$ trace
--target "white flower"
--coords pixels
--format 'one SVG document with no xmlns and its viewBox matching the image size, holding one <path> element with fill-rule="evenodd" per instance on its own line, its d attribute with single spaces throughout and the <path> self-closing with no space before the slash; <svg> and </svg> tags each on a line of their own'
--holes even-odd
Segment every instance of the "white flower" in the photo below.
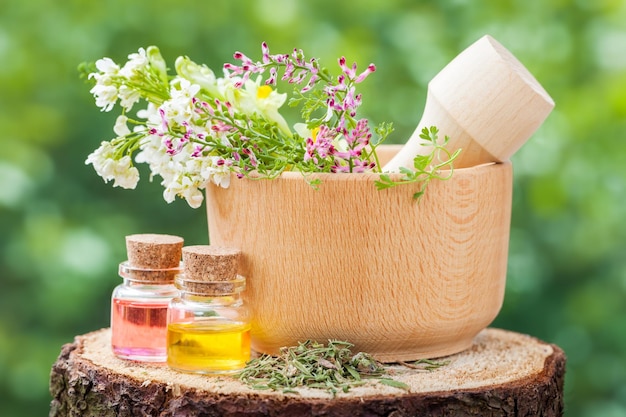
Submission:
<svg viewBox="0 0 626 417">
<path fill-rule="evenodd" d="M 200 86 L 196 84 L 191 84 L 191 82 L 185 79 L 177 78 L 172 80 L 171 99 L 164 102 L 160 108 L 163 110 L 165 118 L 171 121 L 174 121 L 179 124 L 183 124 L 183 122 L 192 122 L 196 115 L 194 108 L 193 99 L 200 89 Z"/>
<path fill-rule="evenodd" d="M 261 80 L 260 76 L 256 82 L 248 79 L 244 85 L 245 91 L 249 93 L 249 97 L 252 99 L 249 104 L 256 108 L 257 111 L 270 121 L 274 121 L 283 132 L 291 136 L 291 131 L 287 123 L 277 110 L 286 102 L 287 94 L 278 92 L 268 85 L 260 85 Z"/>
<path fill-rule="evenodd" d="M 225 77 L 225 82 L 220 85 L 224 95 L 229 102 L 238 110 L 245 114 L 251 115 L 256 114 L 260 115 L 276 124 L 282 132 L 290 136 L 292 133 L 287 123 L 277 110 L 286 102 L 287 94 L 279 93 L 268 85 L 260 85 L 262 77 L 258 77 L 256 81 L 248 79 L 244 84 L 243 88 L 238 88 L 233 84 L 240 80 L 235 77 Z"/>
<path fill-rule="evenodd" d="M 180 196 L 186 200 L 190 207 L 197 208 L 201 206 L 204 198 L 202 193 L 198 187 L 198 184 L 193 181 L 190 177 L 182 173 L 180 173 L 168 181 L 163 180 L 162 184 L 165 188 L 163 195 L 165 201 L 169 203 L 173 202 L 176 196 Z"/>
<path fill-rule="evenodd" d="M 97 77 L 102 76 L 110 76 L 118 74 L 120 69 L 118 65 L 111 59 L 106 57 L 96 61 L 95 65 L 98 70 L 101 74 L 97 73 L 93 73 L 89 75 L 89 79 L 93 77 L 97 79 Z"/>
<path fill-rule="evenodd" d="M 129 59 L 119 72 L 123 76 L 127 78 L 132 78 L 136 72 L 140 72 L 148 66 L 149 62 L 146 52 L 144 48 L 139 48 L 138 53 L 133 53 L 128 56 L 128 60 Z"/>
<path fill-rule="evenodd" d="M 96 67 L 99 72 L 90 73 L 88 77 L 89 79 L 94 78 L 96 81 L 96 85 L 89 92 L 95 96 L 96 104 L 103 111 L 110 111 L 116 103 L 118 91 L 111 79 L 119 73 L 119 66 L 109 58 L 103 58 L 96 61 Z"/>
<path fill-rule="evenodd" d="M 117 100 L 118 96 L 118 92 L 116 87 L 112 85 L 101 84 L 98 79 L 98 82 L 90 91 L 94 96 L 96 100 L 96 105 L 101 108 L 101 111 L 109 112 L 114 106 Z"/>
<path fill-rule="evenodd" d="M 184 197 L 188 203 L 190 207 L 195 208 L 199 208 L 201 205 L 203 201 L 204 197 L 202 192 L 196 188 L 195 189 L 191 188 L 190 187 L 184 195 Z"/>
<path fill-rule="evenodd" d="M 231 173 L 230 168 L 232 165 L 232 161 L 218 156 L 211 156 L 213 157 L 204 158 L 203 165 L 200 170 L 200 175 L 204 181 L 210 181 L 223 188 L 228 188 L 230 184 Z"/>
<path fill-rule="evenodd" d="M 147 108 L 137 111 L 137 117 L 146 120 L 146 125 L 149 127 L 157 127 L 161 125 L 162 121 L 160 114 L 157 107 L 153 103 L 149 103 Z"/>
<path fill-rule="evenodd" d="M 220 169 L 216 169 L 211 176 L 211 180 L 214 184 L 219 186 L 223 188 L 227 188 L 230 186 L 231 174 L 229 167 L 224 167 Z"/>
<path fill-rule="evenodd" d="M 199 188 L 197 183 L 190 178 L 185 176 L 182 181 L 183 187 L 179 195 L 186 200 L 190 207 L 195 208 L 200 207 L 204 199 L 203 193 Z"/>
<path fill-rule="evenodd" d="M 170 92 L 172 100 L 179 101 L 183 103 L 191 104 L 192 99 L 197 95 L 200 90 L 200 86 L 197 84 L 192 84 L 189 80 L 182 78 L 176 78 L 171 81 L 172 88 Z"/>
<path fill-rule="evenodd" d="M 140 100 L 141 96 L 139 91 L 130 88 L 126 85 L 121 85 L 118 91 L 118 95 L 120 99 L 120 105 L 128 111 L 132 109 L 133 105 Z"/>
<path fill-rule="evenodd" d="M 139 173 L 136 167 L 132 166 L 132 162 L 130 156 L 126 155 L 127 156 L 122 157 L 115 166 L 115 172 L 113 176 L 114 182 L 113 187 L 119 187 L 126 189 L 134 189 L 139 181 Z"/>
<path fill-rule="evenodd" d="M 131 132 L 127 125 L 128 118 L 124 115 L 119 115 L 117 118 L 113 129 L 116 134 L 120 137 L 125 136 L 131 133 Z"/>
<path fill-rule="evenodd" d="M 151 173 L 151 180 L 154 175 L 159 175 L 163 177 L 165 172 L 167 172 L 167 166 L 172 157 L 166 152 L 166 148 L 164 147 L 162 138 L 158 135 L 150 135 L 142 144 L 139 151 L 135 157 L 135 161 L 138 163 L 146 163 L 149 165 Z"/>
<path fill-rule="evenodd" d="M 294 125 L 294 129 L 297 134 L 304 139 L 310 138 L 314 137 L 312 132 L 307 126 L 305 123 L 295 123 Z"/>
<path fill-rule="evenodd" d="M 138 163 L 143 162 L 148 163 L 152 174 L 151 178 L 156 175 L 162 178 L 161 184 L 164 188 L 163 197 L 167 203 L 172 203 L 177 196 L 185 198 L 191 207 L 196 208 L 202 204 L 203 198 L 202 194 L 198 189 L 202 184 L 203 181 L 193 169 L 189 170 L 189 164 L 193 150 L 193 146 L 190 143 L 183 147 L 179 153 L 171 155 L 166 152 L 166 148 L 163 143 L 163 138 L 158 135 L 151 135 L 148 140 L 142 144 L 141 150 L 137 155 L 135 159 Z"/>
<path fill-rule="evenodd" d="M 230 183 L 232 161 L 218 156 L 194 156 L 195 144 L 187 143 L 176 154 L 171 155 L 166 152 L 167 149 L 163 143 L 163 138 L 157 134 L 148 136 L 149 140 L 145 141 L 135 159 L 137 163 L 144 162 L 149 164 L 152 175 L 159 175 L 162 179 L 161 184 L 164 188 L 163 197 L 168 203 L 173 201 L 177 196 L 184 198 L 191 207 L 196 208 L 202 204 L 204 198 L 202 191 L 210 181 L 224 188 L 228 187 Z"/>
<path fill-rule="evenodd" d="M 132 164 L 130 156 L 126 155 L 119 159 L 115 159 L 115 147 L 109 142 L 101 142 L 100 147 L 90 154 L 85 162 L 87 164 L 92 164 L 96 172 L 104 179 L 105 183 L 114 179 L 114 187 L 121 187 L 127 189 L 134 189 L 139 181 L 139 172 Z"/>
</svg>

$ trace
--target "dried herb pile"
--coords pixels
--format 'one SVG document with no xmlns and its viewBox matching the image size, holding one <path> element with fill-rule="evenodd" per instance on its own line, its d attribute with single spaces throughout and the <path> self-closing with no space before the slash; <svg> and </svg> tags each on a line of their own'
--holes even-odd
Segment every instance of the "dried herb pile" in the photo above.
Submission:
<svg viewBox="0 0 626 417">
<path fill-rule="evenodd" d="M 290 393 L 296 393 L 295 388 L 303 387 L 321 389 L 328 391 L 334 395 L 338 392 L 347 392 L 353 387 L 362 385 L 373 379 L 383 384 L 402 389 L 408 389 L 407 385 L 389 377 L 383 365 L 375 360 L 368 354 L 361 352 L 353 354 L 351 350 L 353 345 L 347 342 L 339 341 L 329 341 L 328 346 L 312 341 L 305 341 L 294 347 L 281 348 L 280 355 L 276 357 L 265 355 L 250 361 L 247 365 L 238 375 L 240 380 L 255 389 L 270 389 Z"/>
</svg>

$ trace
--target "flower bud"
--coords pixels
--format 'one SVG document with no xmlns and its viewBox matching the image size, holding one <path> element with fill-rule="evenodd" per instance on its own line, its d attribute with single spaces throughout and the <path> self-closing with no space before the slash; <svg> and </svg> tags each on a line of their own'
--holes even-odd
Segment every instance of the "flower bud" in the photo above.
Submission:
<svg viewBox="0 0 626 417">
<path fill-rule="evenodd" d="M 188 57 L 180 56 L 175 60 L 175 69 L 178 75 L 190 81 L 195 84 L 199 85 L 212 96 L 221 97 L 218 90 L 216 78 L 212 70 L 204 65 L 199 65 L 189 59 Z"/>
<path fill-rule="evenodd" d="M 166 84 L 168 83 L 167 66 L 165 61 L 160 53 L 160 50 L 155 46 L 149 46 L 146 51 L 147 58 L 150 64 L 157 72 L 162 81 Z"/>
</svg>

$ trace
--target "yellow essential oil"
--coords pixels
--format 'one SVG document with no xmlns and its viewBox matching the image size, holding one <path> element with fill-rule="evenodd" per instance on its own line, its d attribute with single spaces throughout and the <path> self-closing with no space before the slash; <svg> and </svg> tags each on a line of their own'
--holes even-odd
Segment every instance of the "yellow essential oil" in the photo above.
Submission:
<svg viewBox="0 0 626 417">
<path fill-rule="evenodd" d="M 212 374 L 224 374 L 233 373 L 243 368 L 250 359 L 251 346 L 250 333 L 250 324 L 243 322 L 235 322 L 220 320 L 212 320 L 211 318 L 189 322 L 168 323 L 167 336 L 167 363 L 173 369 L 188 372 Z"/>
<path fill-rule="evenodd" d="M 245 288 L 245 278 L 237 274 L 240 253 L 238 249 L 199 245 L 183 247 L 182 254 L 184 268 L 183 273 L 178 275 L 175 280 L 176 287 L 180 290 L 180 295 L 171 300 L 168 308 L 166 346 L 167 344 L 167 362 L 170 368 L 185 372 L 216 375 L 225 374 L 232 374 L 244 368 L 250 359 L 251 349 L 251 322 L 250 313 L 243 300 L 242 293 Z"/>
</svg>

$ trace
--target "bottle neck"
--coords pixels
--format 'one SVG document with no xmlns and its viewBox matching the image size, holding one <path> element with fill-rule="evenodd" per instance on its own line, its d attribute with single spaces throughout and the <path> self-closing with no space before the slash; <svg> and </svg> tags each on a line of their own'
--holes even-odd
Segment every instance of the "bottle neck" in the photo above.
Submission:
<svg viewBox="0 0 626 417">
<path fill-rule="evenodd" d="M 139 280 L 123 277 L 123 285 L 130 287 L 137 287 L 135 288 L 144 287 L 171 287 L 172 289 L 176 289 L 174 281 L 169 281 L 165 280 L 159 281 L 151 281 Z"/>
<path fill-rule="evenodd" d="M 185 274 L 176 275 L 175 283 L 181 294 L 181 298 L 185 300 L 192 300 L 200 302 L 207 302 L 226 303 L 233 304 L 241 301 L 241 294 L 245 287 L 245 278 L 238 276 L 231 280 L 215 281 L 202 281 L 187 279 Z"/>
<path fill-rule="evenodd" d="M 181 289 L 180 294 L 180 298 L 185 301 L 190 302 L 207 304 L 218 305 L 229 305 L 227 306 L 241 305 L 243 301 L 240 293 L 222 294 L 204 294 L 193 292 L 189 292 Z"/>
<path fill-rule="evenodd" d="M 175 278 L 182 270 L 181 266 L 170 268 L 161 268 L 163 269 L 154 268 L 148 269 L 135 267 L 129 264 L 127 260 L 119 264 L 118 273 L 124 279 L 124 283 L 129 286 L 144 285 L 173 285 Z"/>
</svg>

